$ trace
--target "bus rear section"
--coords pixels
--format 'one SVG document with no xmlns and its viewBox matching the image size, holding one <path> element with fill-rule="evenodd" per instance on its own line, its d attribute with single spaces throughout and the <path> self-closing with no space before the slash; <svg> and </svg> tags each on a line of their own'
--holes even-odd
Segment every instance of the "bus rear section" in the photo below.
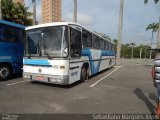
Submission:
<svg viewBox="0 0 160 120">
<path fill-rule="evenodd" d="M 5 80 L 10 78 L 12 74 L 21 74 L 22 72 L 23 58 L 24 48 L 23 44 L 24 36 L 24 31 L 25 27 L 21 25 L 9 22 L 2 20 L 0 20 L 0 80 Z"/>
</svg>

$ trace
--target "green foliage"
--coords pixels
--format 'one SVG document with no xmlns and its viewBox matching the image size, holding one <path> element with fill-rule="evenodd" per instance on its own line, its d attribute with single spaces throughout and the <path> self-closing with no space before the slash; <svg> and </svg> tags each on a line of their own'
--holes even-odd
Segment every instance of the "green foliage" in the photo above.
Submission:
<svg viewBox="0 0 160 120">
<path fill-rule="evenodd" d="M 154 23 L 153 21 L 153 23 L 148 25 L 146 29 L 146 32 L 148 30 L 152 30 L 152 32 L 157 32 L 157 31 L 159 28 L 159 23 Z"/>
<path fill-rule="evenodd" d="M 140 58 L 140 53 L 140 49 L 142 49 L 142 56 L 141 57 L 143 58 L 147 57 L 145 58 L 149 58 L 150 52 L 150 47 L 148 46 L 143 45 L 135 46 L 135 43 L 129 43 L 125 44 L 122 44 L 121 55 L 122 58 L 131 58 L 132 52 L 132 44 L 134 46 L 133 51 L 134 51 L 133 54 L 133 58 Z M 155 54 L 154 50 L 152 53 L 152 58 L 154 58 Z"/>
<path fill-rule="evenodd" d="M 28 12 L 29 7 L 25 7 L 25 5 L 24 4 L 16 3 L 15 3 L 11 0 L 3 0 L 1 1 L 2 3 L 2 13 L 3 19 L 8 21 L 17 23 L 22 24 L 28 26 L 28 25 L 32 25 L 33 21 L 31 17 L 32 17 L 32 13 L 30 12 Z"/>
</svg>

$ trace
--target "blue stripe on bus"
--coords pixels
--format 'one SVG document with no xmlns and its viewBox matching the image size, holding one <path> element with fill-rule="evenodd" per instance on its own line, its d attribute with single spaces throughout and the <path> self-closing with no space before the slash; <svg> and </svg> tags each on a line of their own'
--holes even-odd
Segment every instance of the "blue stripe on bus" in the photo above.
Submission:
<svg viewBox="0 0 160 120">
<path fill-rule="evenodd" d="M 46 66 L 50 67 L 51 66 L 49 62 L 47 61 L 49 60 L 36 60 L 24 59 L 23 63 L 25 64 L 23 65 L 27 65 L 38 66 Z"/>
<path fill-rule="evenodd" d="M 99 72 L 100 64 L 101 64 L 101 60 L 99 60 L 97 66 L 95 66 L 91 51 L 91 49 L 83 49 L 82 52 L 82 56 L 86 56 L 90 58 L 89 59 L 91 67 L 91 74 L 94 74 Z M 111 51 L 103 51 L 102 49 L 101 53 L 100 58 L 96 58 L 98 59 L 102 59 L 103 56 L 115 56 L 115 52 Z"/>
<path fill-rule="evenodd" d="M 2 20 L 0 20 L 0 23 L 7 25 L 8 25 L 19 28 L 23 29 L 27 28 L 25 26 L 18 24 L 6 21 Z"/>
</svg>

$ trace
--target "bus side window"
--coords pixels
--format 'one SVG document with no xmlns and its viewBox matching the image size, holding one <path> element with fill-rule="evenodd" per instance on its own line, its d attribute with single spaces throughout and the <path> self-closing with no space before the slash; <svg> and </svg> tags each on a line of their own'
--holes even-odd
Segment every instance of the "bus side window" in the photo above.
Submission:
<svg viewBox="0 0 160 120">
<path fill-rule="evenodd" d="M 109 42 L 109 51 L 111 51 L 111 44 Z"/>
<path fill-rule="evenodd" d="M 90 47 L 88 48 L 92 47 L 92 34 L 84 30 L 82 32 L 82 43 L 83 47 Z"/>
<path fill-rule="evenodd" d="M 100 49 L 102 49 L 103 50 L 105 46 L 104 43 L 103 39 L 98 40 L 100 41 Z"/>
<path fill-rule="evenodd" d="M 107 41 L 106 40 L 105 49 L 106 50 L 108 50 L 109 46 L 109 42 Z"/>
<path fill-rule="evenodd" d="M 98 49 L 100 48 L 99 38 L 97 36 L 93 35 L 93 48 Z"/>
<path fill-rule="evenodd" d="M 5 30 L 4 34 L 7 42 L 16 42 L 16 36 L 17 38 L 16 33 L 16 31 L 14 27 L 6 26 L 5 25 L 5 29 L 4 32 Z"/>
<path fill-rule="evenodd" d="M 24 43 L 24 35 L 25 33 L 23 29 L 19 29 L 17 28 L 16 30 L 17 34 L 16 32 L 17 36 L 16 34 L 17 37 L 16 40 L 17 38 L 16 42 L 20 43 Z"/>
<path fill-rule="evenodd" d="M 81 32 L 72 28 L 70 30 L 70 51 L 71 57 L 80 57 L 81 55 L 82 46 L 81 45 Z"/>
</svg>

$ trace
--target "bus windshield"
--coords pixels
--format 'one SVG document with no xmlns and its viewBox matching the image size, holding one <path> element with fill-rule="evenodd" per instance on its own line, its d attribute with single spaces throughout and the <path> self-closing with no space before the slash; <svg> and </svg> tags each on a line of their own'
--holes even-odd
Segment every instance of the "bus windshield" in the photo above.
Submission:
<svg viewBox="0 0 160 120">
<path fill-rule="evenodd" d="M 27 42 L 26 47 L 27 51 L 26 53 L 30 56 L 47 56 L 51 58 L 56 57 L 67 57 L 68 55 L 67 34 L 67 30 L 65 26 L 53 26 L 55 27 L 50 27 L 40 28 L 29 30 L 27 32 Z"/>
</svg>

